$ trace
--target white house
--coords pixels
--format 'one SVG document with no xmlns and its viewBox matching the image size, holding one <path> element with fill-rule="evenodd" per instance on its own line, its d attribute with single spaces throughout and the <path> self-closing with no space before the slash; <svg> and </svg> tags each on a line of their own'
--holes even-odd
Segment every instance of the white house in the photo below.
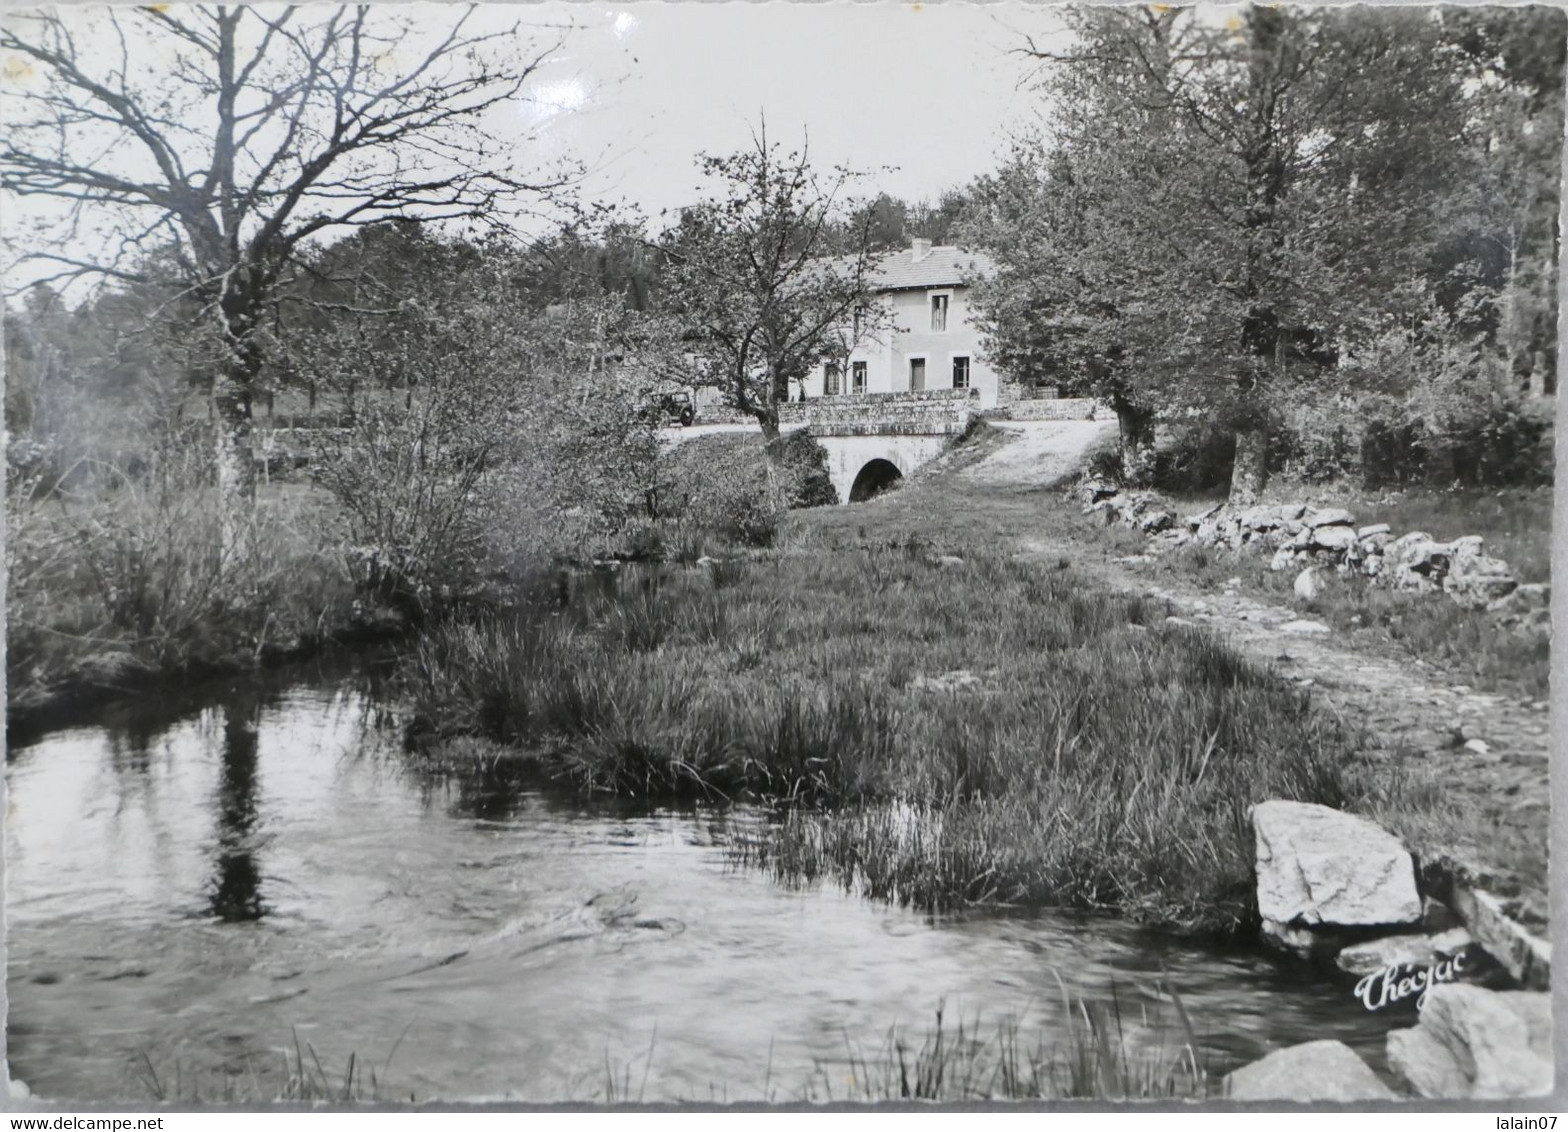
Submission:
<svg viewBox="0 0 1568 1132">
<path fill-rule="evenodd" d="M 998 375 L 981 357 L 978 329 L 973 325 L 968 283 L 994 270 L 986 255 L 949 246 L 933 246 L 929 240 L 915 238 L 910 249 L 880 258 L 873 272 L 874 287 L 881 301 L 891 310 L 892 330 L 858 344 L 847 358 L 847 370 L 832 362 L 820 366 L 802 383 L 801 394 L 807 398 L 828 396 L 962 388 L 978 389 L 982 410 L 996 406 L 998 394 Z"/>
</svg>

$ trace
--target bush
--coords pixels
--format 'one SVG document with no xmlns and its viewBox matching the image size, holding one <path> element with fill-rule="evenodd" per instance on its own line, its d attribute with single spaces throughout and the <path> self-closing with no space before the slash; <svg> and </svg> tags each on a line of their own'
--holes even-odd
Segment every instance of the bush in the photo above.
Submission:
<svg viewBox="0 0 1568 1132">
<path fill-rule="evenodd" d="M 760 439 L 750 434 L 728 434 L 695 439 L 678 444 L 667 457 L 669 487 L 660 515 L 744 545 L 761 547 L 771 545 L 789 505 L 788 482 L 775 470 Z"/>
<path fill-rule="evenodd" d="M 796 431 L 779 437 L 767 445 L 766 452 L 781 480 L 788 508 L 793 509 L 837 505 L 840 501 L 828 470 L 828 457 L 826 449 L 806 431 Z"/>
</svg>

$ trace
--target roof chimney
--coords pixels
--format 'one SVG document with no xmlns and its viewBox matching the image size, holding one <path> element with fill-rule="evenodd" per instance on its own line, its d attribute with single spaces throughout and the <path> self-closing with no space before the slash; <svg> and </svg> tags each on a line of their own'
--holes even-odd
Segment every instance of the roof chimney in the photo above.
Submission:
<svg viewBox="0 0 1568 1132">
<path fill-rule="evenodd" d="M 912 261 L 918 262 L 924 259 L 930 254 L 932 246 L 931 241 L 925 238 L 914 238 L 911 243 L 912 251 Z"/>
</svg>

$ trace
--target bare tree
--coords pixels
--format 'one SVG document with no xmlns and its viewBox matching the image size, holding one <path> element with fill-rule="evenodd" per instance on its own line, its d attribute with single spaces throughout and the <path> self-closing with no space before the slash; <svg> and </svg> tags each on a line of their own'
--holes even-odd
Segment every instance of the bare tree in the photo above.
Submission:
<svg viewBox="0 0 1568 1132">
<path fill-rule="evenodd" d="M 860 201 L 848 199 L 847 191 L 866 175 L 835 166 L 827 176 L 815 173 L 805 147 L 788 153 L 768 141 L 764 126 L 750 148 L 725 156 L 702 155 L 698 163 L 716 189 L 700 203 L 686 210 L 663 248 L 670 261 L 664 280 L 672 307 L 686 326 L 689 345 L 705 364 L 703 382 L 721 389 L 727 401 L 758 420 L 766 437 L 778 437 L 780 404 L 788 400 L 791 383 L 803 380 L 815 365 L 844 358 L 855 343 L 887 329 L 891 320 L 875 299 L 874 276 L 879 259 L 870 242 L 870 210 L 862 208 L 858 220 L 845 222 Z"/>
<path fill-rule="evenodd" d="M 56 205 L 46 250 L 31 249 L 22 257 L 55 265 L 54 281 L 85 276 L 142 282 L 149 250 L 171 256 L 184 303 L 195 308 L 216 347 L 210 388 L 218 424 L 216 476 L 227 511 L 254 498 L 251 406 L 264 360 L 268 313 L 286 273 L 319 232 L 393 220 L 498 219 L 520 201 L 536 202 L 570 183 L 570 171 L 529 178 L 496 151 L 491 112 L 520 98 L 530 77 L 560 43 L 529 43 L 517 28 L 475 32 L 473 7 L 438 29 L 372 7 L 159 7 L 7 16 L 0 47 L 6 54 L 7 127 L 0 148 L 0 189 Z"/>
</svg>

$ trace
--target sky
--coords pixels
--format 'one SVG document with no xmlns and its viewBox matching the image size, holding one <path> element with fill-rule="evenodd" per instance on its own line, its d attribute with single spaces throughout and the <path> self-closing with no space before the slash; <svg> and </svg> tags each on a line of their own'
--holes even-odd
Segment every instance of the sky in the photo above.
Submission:
<svg viewBox="0 0 1568 1132">
<path fill-rule="evenodd" d="M 793 149 L 805 141 L 818 168 L 842 164 L 874 174 L 860 190 L 934 202 L 940 194 L 996 167 L 1011 134 L 1036 120 L 1041 97 L 1030 89 L 1031 62 L 1014 53 L 1027 35 L 1050 35 L 1056 18 L 1038 5 L 1005 2 L 910 4 L 790 0 L 770 3 L 646 2 L 611 7 L 582 0 L 547 0 L 541 3 L 484 5 L 469 30 L 528 25 L 538 43 L 561 42 L 530 83 L 527 101 L 508 108 L 493 125 L 496 148 L 542 164 L 572 158 L 588 166 L 583 196 L 629 206 L 660 228 L 660 218 L 698 200 L 702 190 L 695 155 L 742 149 L 764 119 L 769 137 Z M 32 198 L 3 202 L 10 292 L 54 269 L 15 262 L 35 224 L 48 222 L 60 208 Z M 102 9 L 72 5 L 65 9 L 88 55 L 115 49 Z M 457 9 L 446 5 L 396 6 L 435 33 L 452 25 Z M 173 63 L 172 46 L 132 52 L 147 68 L 138 79 L 156 86 L 159 66 Z M 3 62 L 6 84 L 37 82 L 15 59 Z M 110 161 L 136 160 L 139 149 L 132 143 L 114 150 Z"/>
<path fill-rule="evenodd" d="M 1014 4 L 775 3 L 641 3 L 609 8 L 578 4 L 541 6 L 540 13 L 570 15 L 581 28 L 543 72 L 538 92 L 555 111 L 546 124 L 546 145 L 574 152 L 593 165 L 588 187 L 591 194 L 628 200 L 653 215 L 697 200 L 702 182 L 693 161 L 697 151 L 728 152 L 743 147 L 764 117 L 770 137 L 793 146 L 806 139 L 815 161 L 877 172 L 869 186 L 909 200 L 931 199 L 995 167 L 1010 131 L 1027 126 L 1038 112 L 1039 97 L 1028 89 L 1029 61 L 1011 53 L 1027 32 L 1039 35 L 1052 26 L 1052 16 L 1038 7 Z"/>
</svg>

